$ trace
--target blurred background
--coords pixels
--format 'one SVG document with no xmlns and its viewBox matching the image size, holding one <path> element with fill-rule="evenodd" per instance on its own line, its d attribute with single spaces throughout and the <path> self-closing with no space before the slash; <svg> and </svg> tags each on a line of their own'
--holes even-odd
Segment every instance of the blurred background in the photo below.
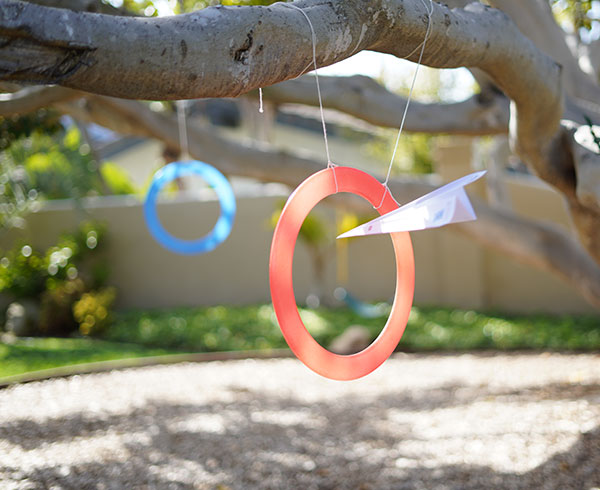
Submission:
<svg viewBox="0 0 600 490">
<path fill-rule="evenodd" d="M 173 140 L 188 135 L 193 146 L 195 131 L 216 135 L 211 155 L 240 143 L 248 148 L 324 162 L 323 136 L 318 107 L 277 101 L 265 91 L 264 112 L 260 112 L 257 92 L 235 99 L 190 100 L 181 105 L 165 101 L 139 102 L 144 109 L 171 122 L 171 136 L 149 138 L 124 122 L 117 109 L 102 105 L 91 96 L 64 101 L 26 114 L 6 116 L 0 119 L 0 320 L 4 332 L 0 349 L 6 376 L 43 367 L 109 358 L 166 353 L 285 348 L 269 301 L 268 262 L 273 229 L 291 187 L 229 172 L 227 162 L 213 162 L 227 172 L 236 196 L 238 209 L 231 235 L 214 252 L 182 257 L 165 249 L 151 237 L 143 217 L 143 199 L 156 170 L 182 156 Z M 579 285 L 532 263 L 523 263 L 451 227 L 412 233 L 416 266 L 415 306 L 400 350 L 519 348 L 596 349 L 600 342 L 597 304 L 584 296 Z M 301 231 L 294 258 L 294 284 L 297 302 L 310 331 L 326 347 L 351 327 L 357 345 L 338 347 L 345 352 L 368 344 L 383 326 L 396 287 L 390 238 L 381 236 L 335 241 L 335 236 L 375 216 L 334 205 L 327 199 L 313 210 Z M 573 236 L 573 229 L 562 196 L 530 173 L 509 148 L 505 135 L 465 136 L 419 132 L 409 127 L 401 138 L 391 177 L 403 181 L 438 185 L 479 169 L 488 169 L 488 177 L 468 188 L 469 194 L 490 207 L 536 223 L 545 223 Z M 333 162 L 365 170 L 379 177 L 386 174 L 398 128 L 382 128 L 324 106 Z M 186 239 L 202 237 L 214 226 L 220 210 L 216 194 L 201 178 L 181 178 L 164 188 L 157 208 L 162 225 L 175 236 Z M 385 55 L 363 51 L 348 60 L 318 71 L 326 82 L 337 76 L 360 81 L 369 76 L 389 93 L 407 96 L 416 65 Z M 413 98 L 420 103 L 453 104 L 472 96 L 480 87 L 468 70 L 434 70 L 421 66 Z M 600 2 L 569 2 L 551 1 L 557 22 L 586 46 L 598 39 Z M 144 1 L 101 3 L 101 9 L 127 10 L 144 16 L 171 15 L 206 7 L 206 3 Z M 90 357 L 92 341 L 110 343 Z M 77 342 L 90 351 L 75 355 Z M 403 204 L 409 196 L 394 195 Z"/>
</svg>

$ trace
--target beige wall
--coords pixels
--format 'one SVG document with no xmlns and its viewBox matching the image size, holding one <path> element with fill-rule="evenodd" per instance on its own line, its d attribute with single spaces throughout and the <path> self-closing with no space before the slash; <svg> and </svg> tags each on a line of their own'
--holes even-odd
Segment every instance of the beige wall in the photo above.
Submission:
<svg viewBox="0 0 600 490">
<path fill-rule="evenodd" d="M 48 203 L 43 210 L 30 216 L 21 236 L 40 248 L 52 245 L 61 231 L 72 231 L 79 220 L 91 218 L 108 222 L 109 240 L 106 252 L 111 266 L 111 281 L 119 290 L 119 306 L 144 308 L 219 304 L 245 304 L 269 301 L 268 262 L 272 231 L 267 223 L 275 207 L 288 196 L 290 190 L 274 185 L 263 186 L 233 179 L 236 188 L 238 211 L 233 231 L 227 241 L 210 253 L 198 256 L 180 256 L 165 250 L 153 240 L 146 228 L 140 201 L 132 197 L 109 197 L 84 200 L 84 210 L 76 210 L 69 201 Z M 539 311 L 561 313 L 594 311 L 574 289 L 552 275 L 518 264 L 455 233 L 450 227 L 412 233 L 416 266 L 415 302 L 419 304 L 444 305 L 466 308 L 529 312 Z M 395 283 L 392 246 L 388 236 L 373 236 L 348 241 L 347 259 L 334 253 L 327 262 L 323 291 L 326 301 L 336 304 L 332 296 L 334 289 L 341 285 L 363 300 L 386 300 L 392 297 Z M 551 220 L 569 227 L 569 219 L 561 197 L 535 178 L 506 178 L 504 182 L 511 205 L 516 212 L 528 217 Z M 208 231 L 216 220 L 219 205 L 209 196 L 190 198 L 159 204 L 159 216 L 169 231 L 182 238 L 194 238 Z M 439 147 L 435 158 L 438 172 L 444 180 L 449 181 L 472 171 L 471 138 L 452 138 L 446 145 Z M 160 145 L 151 142 L 131 148 L 113 160 L 127 170 L 139 186 L 149 181 L 152 170 L 160 165 Z M 322 159 L 323 140 L 321 134 L 276 126 L 270 135 L 277 146 L 296 150 L 302 146 Z M 294 277 L 297 299 L 302 302 L 315 288 L 312 267 L 306 247 L 299 243 L 295 254 Z M 365 169 L 374 159 L 361 147 L 346 140 L 329 138 L 335 162 Z M 485 199 L 486 187 L 483 179 L 468 188 Z M 0 240 L 0 248 L 6 248 L 15 237 L 15 233 Z M 326 215 L 333 221 L 333 212 L 320 204 L 317 211 Z M 349 278 L 346 284 L 337 279 L 345 275 Z"/>
<path fill-rule="evenodd" d="M 238 196 L 238 212 L 233 230 L 226 242 L 210 253 L 197 256 L 180 256 L 165 250 L 152 239 L 145 226 L 141 202 L 131 197 L 95 198 L 84 201 L 84 211 L 74 209 L 70 201 L 54 202 L 27 219 L 27 228 L 19 234 L 38 247 L 46 247 L 52 244 L 60 232 L 72 230 L 80 220 L 90 218 L 106 221 L 110 229 L 106 252 L 112 270 L 111 281 L 119 290 L 119 307 L 124 308 L 146 308 L 222 304 L 249 304 L 269 301 L 268 262 L 272 231 L 266 223 L 279 202 L 288 196 L 280 187 L 264 186 L 262 196 Z M 412 233 L 416 265 L 415 303 L 478 309 L 531 312 L 589 312 L 594 311 L 572 288 L 553 276 L 515 263 L 454 233 L 451 227 Z M 364 300 L 385 300 L 393 296 L 395 278 L 391 243 L 388 236 L 374 236 L 349 241 L 348 260 L 339 264 L 348 271 L 347 289 Z M 159 216 L 169 231 L 183 238 L 198 236 L 213 226 L 218 212 L 217 201 L 180 200 L 159 205 Z M 561 207 L 561 198 L 546 187 L 511 180 L 506 182 L 516 205 L 527 196 L 535 196 L 537 211 L 531 206 L 525 206 L 525 211 L 536 216 Z M 300 244 L 295 252 L 294 273 L 297 300 L 302 301 L 313 289 L 311 263 L 306 248 Z M 336 256 L 332 255 L 326 268 L 325 294 L 330 303 L 335 304 L 331 294 L 339 284 L 336 278 Z M 331 215 L 330 211 L 319 207 L 319 211 Z M 5 237 L 3 247 L 12 237 Z"/>
</svg>

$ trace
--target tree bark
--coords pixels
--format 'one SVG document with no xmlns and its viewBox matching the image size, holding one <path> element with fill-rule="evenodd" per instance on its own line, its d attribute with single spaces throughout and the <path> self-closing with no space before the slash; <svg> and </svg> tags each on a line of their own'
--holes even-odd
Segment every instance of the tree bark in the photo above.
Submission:
<svg viewBox="0 0 600 490">
<path fill-rule="evenodd" d="M 232 96 L 298 76 L 312 61 L 313 52 L 309 26 L 301 13 L 282 4 L 269 7 L 209 8 L 190 14 L 166 18 L 132 18 L 80 13 L 5 0 L 0 9 L 0 39 L 5 40 L 0 50 L 0 74 L 5 80 L 51 83 L 118 97 L 145 99 L 166 99 Z M 572 161 L 555 166 L 548 155 L 560 133 L 559 122 L 563 112 L 563 97 L 560 66 L 537 49 L 502 12 L 474 3 L 462 9 L 452 9 L 433 3 L 431 32 L 423 58 L 423 64 L 439 68 L 465 66 L 479 68 L 488 74 L 513 102 L 512 135 L 520 155 L 543 178 L 562 191 L 574 191 Z M 316 61 L 319 66 L 329 65 L 365 48 L 415 60 L 428 27 L 425 7 L 420 1 L 378 0 L 365 4 L 360 0 L 304 1 L 293 4 L 303 9 L 311 20 L 316 36 Z"/>
<path fill-rule="evenodd" d="M 35 86 L 33 87 L 27 87 L 13 93 L 0 94 L 0 116 L 21 115 L 29 113 L 57 103 L 66 101 L 82 97 L 85 93 L 67 88 L 58 86 Z"/>
<path fill-rule="evenodd" d="M 475 95 L 463 101 L 454 103 L 423 103 L 412 100 L 404 126 L 405 131 L 434 134 L 487 135 L 508 133 L 509 101 L 501 93 Z M 338 110 L 380 127 L 398 128 L 407 102 L 406 98 L 394 94 L 372 79 L 366 76 L 334 77 L 319 76 L 320 88 L 324 107 Z M 318 101 L 314 77 L 304 76 L 298 79 L 286 81 L 263 89 L 264 98 L 275 103 L 291 103 L 318 106 Z"/>
<path fill-rule="evenodd" d="M 413 100 L 404 127 L 406 131 L 432 134 L 485 135 L 508 133 L 509 109 L 509 100 L 499 93 L 476 94 L 464 101 L 453 103 L 423 103 Z M 405 98 L 390 91 L 372 79 L 364 76 L 336 77 L 319 76 L 323 105 L 353 116 L 376 126 L 397 128 L 407 102 Z M 37 86 L 25 88 L 14 93 L 0 95 L 0 116 L 27 113 L 56 103 L 86 96 L 85 92 L 58 86 Z M 314 77 L 307 75 L 298 79 L 286 81 L 264 89 L 264 99 L 275 104 L 291 103 L 318 106 L 318 100 Z"/>
</svg>

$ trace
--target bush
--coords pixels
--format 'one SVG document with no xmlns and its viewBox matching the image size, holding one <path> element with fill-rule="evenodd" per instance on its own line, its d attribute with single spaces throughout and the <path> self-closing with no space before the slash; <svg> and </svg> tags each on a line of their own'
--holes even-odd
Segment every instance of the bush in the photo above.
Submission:
<svg viewBox="0 0 600 490">
<path fill-rule="evenodd" d="M 16 299 L 37 297 L 46 289 L 47 269 L 45 259 L 30 246 L 26 244 L 18 244 L 14 249 L 5 256 L 0 259 L 0 292 L 6 293 Z"/>
<path fill-rule="evenodd" d="M 101 165 L 100 170 L 101 175 L 109 190 L 112 194 L 119 195 L 136 194 L 138 191 L 126 171 L 117 165 L 110 162 L 106 162 Z"/>
<path fill-rule="evenodd" d="M 75 320 L 79 325 L 79 332 L 83 335 L 95 335 L 101 333 L 109 326 L 112 321 L 111 309 L 116 297 L 116 291 L 114 287 L 110 287 L 95 291 L 83 294 L 80 299 L 73 304 L 73 316 Z"/>
<path fill-rule="evenodd" d="M 24 117 L 13 120 L 0 117 L 0 228 L 22 227 L 24 216 L 38 208 L 42 199 L 59 199 L 78 198 L 103 194 L 120 194 L 135 193 L 136 189 L 127 173 L 114 164 L 97 162 L 88 143 L 82 140 L 80 133 L 76 126 L 64 127 L 54 115 L 42 114 L 40 121 L 46 121 L 45 125 L 36 128 L 34 124 L 37 119 Z"/>
<path fill-rule="evenodd" d="M 39 333 L 44 336 L 66 336 L 78 329 L 78 323 L 74 317 L 72 310 L 73 305 L 82 295 L 85 289 L 84 283 L 79 279 L 62 281 L 54 288 L 46 290 L 42 295 L 39 328 Z"/>
<path fill-rule="evenodd" d="M 108 277 L 108 267 L 98 252 L 104 242 L 105 228 L 97 223 L 84 222 L 75 233 L 61 236 L 57 244 L 42 254 L 34 250 L 30 245 L 20 244 L 0 260 L 0 294 L 4 294 L 15 300 L 30 299 L 36 301 L 40 306 L 40 321 L 36 334 L 50 336 L 64 336 L 78 330 L 87 335 L 105 327 L 109 320 L 108 310 L 114 301 L 115 293 L 113 289 L 102 289 Z M 92 308 L 78 322 L 74 314 L 73 305 L 87 293 L 92 293 L 97 290 L 97 297 L 92 296 L 98 307 Z M 79 323 L 86 323 L 81 329 Z M 88 299 L 86 305 L 92 300 Z"/>
</svg>

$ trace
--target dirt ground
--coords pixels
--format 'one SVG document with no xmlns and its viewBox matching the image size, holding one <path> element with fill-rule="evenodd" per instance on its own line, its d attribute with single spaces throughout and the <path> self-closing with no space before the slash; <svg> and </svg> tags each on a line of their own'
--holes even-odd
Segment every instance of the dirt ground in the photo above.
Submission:
<svg viewBox="0 0 600 490">
<path fill-rule="evenodd" d="M 397 355 L 368 377 L 352 382 L 335 382 L 318 377 L 294 359 L 231 361 L 141 368 L 31 383 L 0 390 L 0 488 L 5 489 L 323 489 L 589 489 L 600 488 L 600 355 L 523 354 L 469 355 Z"/>
</svg>

